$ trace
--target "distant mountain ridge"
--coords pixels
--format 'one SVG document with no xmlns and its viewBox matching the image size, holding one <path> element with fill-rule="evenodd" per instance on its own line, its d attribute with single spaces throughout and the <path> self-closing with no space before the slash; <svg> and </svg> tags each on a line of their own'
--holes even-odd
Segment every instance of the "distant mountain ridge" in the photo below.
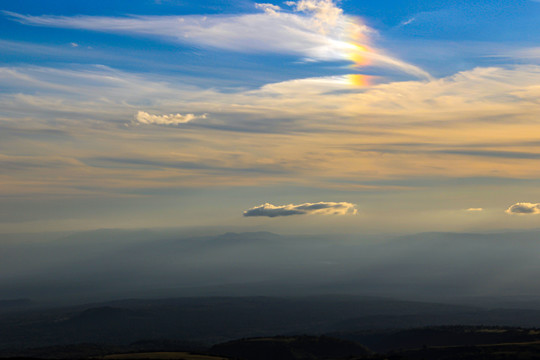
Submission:
<svg viewBox="0 0 540 360">
<path fill-rule="evenodd" d="M 315 235 L 280 235 L 269 232 L 228 232 L 217 235 L 183 235 L 168 231 L 103 229 L 73 234 L 49 241 L 10 241 L 0 243 L 2 258 L 2 274 L 0 284 L 5 298 L 31 298 L 36 304 L 41 301 L 60 304 L 98 302 L 113 298 L 139 297 L 220 296 L 298 296 L 325 293 L 384 296 L 436 302 L 465 302 L 467 298 L 491 299 L 512 294 L 521 299 L 540 299 L 540 271 L 536 254 L 540 253 L 540 231 L 493 233 L 427 233 L 387 238 L 363 236 Z"/>
</svg>

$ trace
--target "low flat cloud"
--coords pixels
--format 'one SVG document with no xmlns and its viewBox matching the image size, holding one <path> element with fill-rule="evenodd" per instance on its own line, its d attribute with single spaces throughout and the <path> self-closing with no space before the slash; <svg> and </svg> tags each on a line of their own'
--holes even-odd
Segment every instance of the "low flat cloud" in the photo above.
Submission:
<svg viewBox="0 0 540 360">
<path fill-rule="evenodd" d="M 515 215 L 535 215 L 540 214 L 540 203 L 534 203 L 520 202 L 522 203 L 517 203 L 510 206 L 506 211 L 507 214 Z"/>
<path fill-rule="evenodd" d="M 469 208 L 467 209 L 466 210 L 466 211 L 471 212 L 480 212 L 484 210 L 483 208 Z"/>
<path fill-rule="evenodd" d="M 145 124 L 168 125 L 175 125 L 187 123 L 197 119 L 206 119 L 206 114 L 201 115 L 189 114 L 182 115 L 182 114 L 154 115 L 148 113 L 143 111 L 138 111 L 135 117 L 135 123 L 140 124 Z"/>
<path fill-rule="evenodd" d="M 316 203 L 305 203 L 296 205 L 292 204 L 275 206 L 274 204 L 267 203 L 254 207 L 246 211 L 244 211 L 243 216 L 248 217 L 261 216 L 272 217 L 296 215 L 308 215 L 312 214 L 323 215 L 353 215 L 357 213 L 356 205 L 348 202 L 320 202 Z"/>
</svg>

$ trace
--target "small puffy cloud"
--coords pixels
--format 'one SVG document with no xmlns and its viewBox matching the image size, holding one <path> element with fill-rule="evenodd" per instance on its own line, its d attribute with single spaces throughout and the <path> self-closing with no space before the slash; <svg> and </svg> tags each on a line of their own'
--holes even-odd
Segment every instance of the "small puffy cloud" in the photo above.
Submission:
<svg viewBox="0 0 540 360">
<path fill-rule="evenodd" d="M 287 5 L 292 6 L 298 11 L 308 13 L 312 13 L 315 20 L 320 29 L 325 33 L 328 26 L 335 26 L 343 15 L 343 10 L 336 6 L 332 0 L 301 0 L 296 2 L 291 1 L 287 2 Z"/>
<path fill-rule="evenodd" d="M 248 217 L 257 216 L 276 217 L 280 216 L 301 215 L 317 214 L 320 215 L 353 215 L 357 213 L 356 205 L 348 202 L 320 202 L 316 203 L 306 203 L 297 205 L 293 204 L 283 205 L 277 206 L 267 203 L 252 208 L 246 211 L 244 211 L 243 216 Z"/>
<path fill-rule="evenodd" d="M 467 209 L 466 210 L 466 211 L 471 212 L 480 212 L 484 210 L 483 208 L 469 208 Z"/>
<path fill-rule="evenodd" d="M 200 115 L 188 114 L 184 115 L 180 114 L 156 115 L 153 115 L 143 111 L 138 111 L 135 117 L 136 124 L 145 124 L 168 125 L 175 125 L 187 123 L 197 119 L 202 119 L 206 118 L 206 114 Z"/>
<path fill-rule="evenodd" d="M 273 4 L 267 3 L 256 3 L 255 6 L 256 8 L 264 10 L 267 14 L 270 14 L 274 15 L 282 9 L 278 6 Z"/>
<path fill-rule="evenodd" d="M 540 214 L 540 203 L 529 203 L 524 202 L 520 203 L 517 203 L 510 206 L 506 211 L 507 214 L 515 215 L 533 215 Z"/>
</svg>

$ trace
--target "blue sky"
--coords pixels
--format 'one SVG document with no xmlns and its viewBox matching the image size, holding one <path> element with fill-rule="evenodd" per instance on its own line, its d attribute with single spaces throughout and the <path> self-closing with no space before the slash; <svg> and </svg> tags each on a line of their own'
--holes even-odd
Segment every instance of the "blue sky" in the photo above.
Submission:
<svg viewBox="0 0 540 360">
<path fill-rule="evenodd" d="M 0 18 L 0 172 L 1 192 L 0 231 L 8 232 L 116 227 L 197 226 L 224 225 L 289 232 L 421 231 L 537 227 L 539 208 L 538 182 L 540 87 L 540 1 L 358 1 L 304 0 L 289 2 L 258 3 L 249 1 L 144 1 L 129 2 L 20 1 L 2 4 Z"/>
</svg>

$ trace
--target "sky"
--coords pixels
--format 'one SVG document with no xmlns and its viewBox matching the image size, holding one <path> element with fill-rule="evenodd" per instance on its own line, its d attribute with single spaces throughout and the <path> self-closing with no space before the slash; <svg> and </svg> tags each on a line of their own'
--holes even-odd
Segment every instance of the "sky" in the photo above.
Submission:
<svg viewBox="0 0 540 360">
<path fill-rule="evenodd" d="M 304 0 L 263 3 L 248 1 L 116 0 L 91 2 L 20 0 L 0 4 L 0 233 L 126 228 L 173 227 L 231 227 L 287 233 L 404 233 L 428 231 L 482 231 L 539 228 L 540 215 L 540 1 L 415 1 Z"/>
</svg>

